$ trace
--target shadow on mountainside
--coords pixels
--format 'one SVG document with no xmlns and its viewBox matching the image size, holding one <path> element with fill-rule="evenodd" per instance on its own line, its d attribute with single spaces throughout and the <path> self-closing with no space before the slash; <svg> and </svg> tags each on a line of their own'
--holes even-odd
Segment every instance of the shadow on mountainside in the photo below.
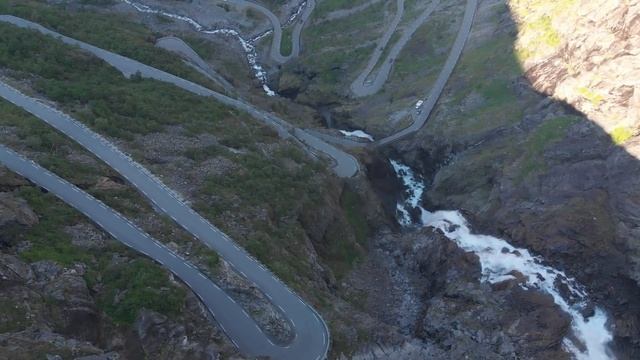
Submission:
<svg viewBox="0 0 640 360">
<path fill-rule="evenodd" d="M 519 28 L 510 9 L 503 1 L 482 1 L 466 49 L 429 121 L 418 134 L 382 151 L 385 156 L 398 157 L 422 173 L 429 184 L 422 201 L 427 209 L 462 209 L 468 214 L 477 232 L 494 234 L 544 257 L 549 263 L 575 277 L 587 287 L 594 304 L 607 310 L 614 338 L 611 347 L 617 358 L 627 359 L 640 357 L 640 286 L 640 149 L 640 138 L 632 136 L 634 132 L 604 131 L 602 123 L 576 109 L 576 99 L 572 104 L 553 98 L 554 89 L 572 76 L 612 64 L 621 54 L 605 46 L 586 50 L 579 35 L 560 45 L 550 57 L 524 69 L 519 59 L 524 55 L 514 49 Z M 612 74 L 609 93 L 596 100 L 581 90 L 583 99 L 602 109 L 630 107 L 634 89 Z M 612 27 L 621 52 L 640 23 L 638 16 L 629 11 L 602 13 L 602 23 L 593 26 L 606 26 L 612 16 L 621 16 L 618 27 Z M 379 164 L 371 163 L 370 174 L 383 174 Z M 394 182 L 392 170 L 387 170 L 388 183 Z M 567 69 L 569 62 L 578 67 L 571 74 Z M 386 183 L 378 178 L 373 182 Z"/>
</svg>

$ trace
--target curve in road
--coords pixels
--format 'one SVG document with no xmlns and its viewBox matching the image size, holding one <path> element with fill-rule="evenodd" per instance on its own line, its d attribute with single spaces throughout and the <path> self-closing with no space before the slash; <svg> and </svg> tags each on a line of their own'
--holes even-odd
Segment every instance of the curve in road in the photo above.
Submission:
<svg viewBox="0 0 640 360">
<path fill-rule="evenodd" d="M 284 56 L 281 52 L 281 46 L 283 39 L 283 26 L 279 18 L 270 10 L 264 6 L 253 1 L 241 0 L 225 0 L 226 3 L 230 3 L 241 8 L 250 8 L 260 13 L 268 19 L 272 26 L 273 35 L 270 53 L 271 59 L 275 62 L 281 64 L 285 63 L 299 55 L 300 51 L 301 33 L 304 26 L 309 18 L 315 7 L 315 0 L 306 0 L 301 5 L 304 9 L 301 13 L 299 19 L 294 19 L 295 23 L 291 38 L 292 44 L 292 49 L 291 54 Z M 147 5 L 131 0 L 119 0 L 134 7 L 137 11 L 158 14 L 186 22 L 199 31 L 211 34 L 218 33 L 233 33 L 240 38 L 246 51 L 251 53 L 250 57 L 256 57 L 253 44 L 241 37 L 238 31 L 231 29 L 216 29 L 206 30 L 204 26 L 199 23 L 195 20 L 187 16 L 170 13 L 166 11 L 158 9 L 154 9 Z M 255 68 L 258 62 L 250 61 L 251 65 Z M 250 45 L 251 49 L 246 49 Z"/>
<path fill-rule="evenodd" d="M 144 13 L 159 15 L 185 22 L 196 29 L 196 31 L 209 35 L 228 35 L 237 38 L 245 52 L 246 58 L 256 77 L 260 82 L 265 93 L 269 96 L 275 96 L 276 94 L 268 85 L 267 73 L 257 61 L 258 57 L 256 49 L 253 41 L 247 40 L 242 37 L 238 31 L 229 28 L 211 29 L 207 29 L 203 26 L 193 19 L 186 16 L 170 13 L 159 9 L 155 9 L 143 4 L 130 0 L 119 0 L 122 2 L 133 7 L 136 11 Z"/>
<path fill-rule="evenodd" d="M 117 240 L 129 247 L 151 258 L 167 268 L 191 288 L 204 304 L 223 330 L 229 335 L 236 346 L 241 346 L 237 337 L 237 330 L 231 327 L 239 322 L 243 331 L 246 327 L 255 337 L 254 322 L 242 308 L 220 288 L 194 266 L 140 229 L 120 214 L 92 196 L 70 183 L 5 147 L 0 144 L 0 163 L 20 175 L 53 194 L 66 203 L 77 209 Z"/>
<path fill-rule="evenodd" d="M 276 359 L 325 359 L 329 346 L 329 332 L 325 323 L 317 312 L 310 306 L 305 303 L 267 269 L 226 235 L 193 210 L 178 196 L 146 169 L 105 139 L 71 117 L 21 93 L 0 81 L 0 96 L 27 111 L 69 137 L 103 161 L 120 174 L 146 198 L 152 202 L 155 208 L 172 218 L 176 223 L 215 251 L 231 265 L 239 274 L 255 284 L 265 295 L 283 314 L 290 323 L 295 336 L 292 342 L 284 347 L 273 344 L 268 336 L 264 334 L 253 320 L 240 313 L 241 307 L 233 308 L 221 294 L 214 295 L 211 310 L 223 329 L 239 348 L 243 352 L 251 356 L 270 356 Z M 32 163 L 30 175 L 41 181 L 43 177 L 51 177 L 37 168 Z M 81 206 L 81 201 L 86 201 L 85 195 L 82 199 L 64 197 L 72 206 Z M 93 218 L 101 226 L 108 226 L 101 218 Z M 5 158 L 11 158 L 6 151 L 0 153 Z M 136 235 L 124 233 L 120 236 L 131 236 Z M 56 185 L 51 182 L 46 182 L 47 186 Z M 99 209 L 92 209 L 90 215 Z M 15 166 L 8 160 L 10 166 Z M 101 216 L 106 216 L 104 210 Z M 109 222 L 115 221 L 112 217 Z"/>
<path fill-rule="evenodd" d="M 322 140 L 315 137 L 303 130 L 295 127 L 279 117 L 260 109 L 242 100 L 232 98 L 199 85 L 192 82 L 139 62 L 52 31 L 36 23 L 17 17 L 9 15 L 0 15 L 0 20 L 21 27 L 36 30 L 44 34 L 49 35 L 66 43 L 80 48 L 103 60 L 120 71 L 127 77 L 137 74 L 144 77 L 166 82 L 198 95 L 212 97 L 224 104 L 248 113 L 257 120 L 261 121 L 275 129 L 282 138 L 293 138 L 296 142 L 304 144 L 317 153 L 324 154 L 333 160 L 334 164 L 333 170 L 338 177 L 353 177 L 359 170 L 358 161 L 351 155 Z"/>
<path fill-rule="evenodd" d="M 268 18 L 272 25 L 273 31 L 273 36 L 270 54 L 271 59 L 276 62 L 282 64 L 290 60 L 299 56 L 301 48 L 300 44 L 301 34 L 303 28 L 309 18 L 315 7 L 315 0 L 310 0 L 304 1 L 301 5 L 303 8 L 299 19 L 295 20 L 295 23 L 291 38 L 292 46 L 291 54 L 287 55 L 282 55 L 281 50 L 281 46 L 283 39 L 283 26 L 278 17 L 267 8 L 252 1 L 240 0 L 227 0 L 227 2 L 243 7 L 251 8 L 261 13 Z"/>
<path fill-rule="evenodd" d="M 435 11 L 441 0 L 433 0 L 429 6 L 421 13 L 421 15 L 404 29 L 401 37 L 393 46 L 375 74 L 371 74 L 383 53 L 383 52 L 403 15 L 404 9 L 404 0 L 398 0 L 398 7 L 403 12 L 399 12 L 394 20 L 393 29 L 390 27 L 383 37 L 379 45 L 374 51 L 366 68 L 351 85 L 351 90 L 356 97 L 362 97 L 372 95 L 378 92 L 386 82 L 390 74 L 395 61 L 402 50 L 412 37 L 417 30 L 429 17 Z M 372 76 L 372 80 L 367 79 Z"/>
<path fill-rule="evenodd" d="M 322 138 L 328 141 L 350 147 L 363 147 L 372 146 L 376 147 L 383 146 L 401 139 L 414 133 L 421 129 L 427 121 L 443 91 L 443 90 L 460 58 L 470 33 L 478 4 L 478 0 L 467 0 L 464 16 L 456 38 L 446 61 L 439 75 L 431 89 L 424 99 L 419 113 L 413 116 L 413 121 L 411 125 L 393 134 L 371 143 L 363 143 L 357 142 L 341 137 L 334 137 L 334 139 L 330 139 L 331 135 L 326 135 Z M 345 145 L 348 141 L 352 144 Z"/>
<path fill-rule="evenodd" d="M 479 0 L 468 0 L 466 6 L 463 20 L 460 28 L 449 55 L 439 75 L 427 96 L 423 101 L 423 103 L 420 114 L 414 117 L 413 123 L 408 127 L 394 134 L 374 142 L 374 146 L 382 146 L 398 140 L 418 131 L 423 127 L 433 110 L 461 56 L 470 33 Z"/>
<path fill-rule="evenodd" d="M 175 36 L 167 36 L 157 40 L 155 45 L 160 48 L 176 53 L 189 65 L 222 87 L 226 93 L 230 94 L 234 93 L 234 88 L 226 79 L 217 72 L 206 62 L 186 43 L 181 39 Z"/>
<path fill-rule="evenodd" d="M 392 36 L 395 32 L 404 14 L 404 0 L 396 0 L 396 6 L 397 10 L 394 18 L 382 37 L 377 44 L 370 58 L 366 67 L 351 85 L 351 90 L 356 97 L 361 97 L 373 94 L 378 90 L 373 91 L 372 84 L 367 83 L 367 79 L 380 59 Z"/>
</svg>

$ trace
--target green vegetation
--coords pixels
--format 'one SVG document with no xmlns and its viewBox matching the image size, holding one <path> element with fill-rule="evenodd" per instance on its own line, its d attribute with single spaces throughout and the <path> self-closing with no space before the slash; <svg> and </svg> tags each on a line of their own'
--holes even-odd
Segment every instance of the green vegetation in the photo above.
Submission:
<svg viewBox="0 0 640 360">
<path fill-rule="evenodd" d="M 3 298 L 0 298 L 0 333 L 14 332 L 23 330 L 29 326 L 31 322 L 30 318 L 28 317 L 29 309 L 16 301 Z"/>
<path fill-rule="evenodd" d="M 231 234 L 235 238 L 244 243 L 248 251 L 266 264 L 278 275 L 290 283 L 295 280 L 294 274 L 301 276 L 309 273 L 303 242 L 304 231 L 297 219 L 300 208 L 321 202 L 322 192 L 317 174 L 323 170 L 306 162 L 303 153 L 296 147 L 289 145 L 284 148 L 276 151 L 268 156 L 257 153 L 250 153 L 233 157 L 238 169 L 232 173 L 206 179 L 202 191 L 203 195 L 213 198 L 213 202 L 199 204 L 198 208 L 210 218 L 217 219 L 217 225 L 228 230 L 228 224 L 220 221 L 228 211 L 250 214 L 254 211 L 261 212 L 263 208 L 267 212 L 261 216 L 246 219 L 252 231 L 247 235 Z"/>
<path fill-rule="evenodd" d="M 623 144 L 625 142 L 634 135 L 631 129 L 627 127 L 617 127 L 612 131 L 610 135 L 612 140 L 614 144 L 619 145 Z"/>
<path fill-rule="evenodd" d="M 23 234 L 25 240 L 31 242 L 31 247 L 27 250 L 20 253 L 21 257 L 27 261 L 32 262 L 43 260 L 52 260 L 66 266 L 70 265 L 76 262 L 85 262 L 90 259 L 90 255 L 71 244 L 69 237 L 62 229 L 66 226 L 73 225 L 80 219 L 80 215 L 75 211 L 50 194 L 44 194 L 36 188 L 30 187 L 20 189 L 19 195 L 27 201 L 29 205 L 39 216 L 39 222 Z"/>
<path fill-rule="evenodd" d="M 107 16 L 96 12 L 81 10 L 71 4 L 61 4 L 52 6 L 43 1 L 29 0 L 0 0 L 0 9 L 2 13 L 18 16 L 38 23 L 43 26 L 65 35 L 131 58 L 209 87 L 215 87 L 213 83 L 204 78 L 195 70 L 186 65 L 177 57 L 165 50 L 155 47 L 156 40 L 162 36 L 153 33 L 143 25 L 133 22 L 122 15 L 111 13 Z M 3 43 L 10 39 L 3 38 Z M 11 41 L 11 46 L 17 45 Z M 75 59 L 69 59 L 70 64 Z M 9 34 L 5 32 L 3 26 L 3 34 Z"/>
<path fill-rule="evenodd" d="M 294 210 L 289 203 L 295 198 L 297 202 L 312 201 L 318 201 L 321 196 L 318 188 L 314 187 L 314 172 L 320 170 L 307 165 L 297 166 L 291 170 L 287 169 L 287 161 L 292 158 L 300 159 L 305 155 L 298 148 L 291 145 L 283 150 L 288 154 L 280 153 L 273 158 L 269 158 L 252 153 L 235 158 L 235 162 L 246 170 L 229 175 L 208 179 L 203 190 L 209 195 L 228 194 L 233 194 L 240 197 L 242 202 L 250 206 L 266 205 L 275 219 L 286 218 Z M 231 203 L 236 199 L 229 199 Z M 224 206 L 221 201 L 219 206 Z"/>
<path fill-rule="evenodd" d="M 579 87 L 577 90 L 580 95 L 584 98 L 588 100 L 594 107 L 598 107 L 604 100 L 603 96 L 585 87 Z"/>
<path fill-rule="evenodd" d="M 218 145 L 213 145 L 203 148 L 191 148 L 185 151 L 184 155 L 192 160 L 199 162 L 203 161 L 207 159 L 222 155 L 228 154 L 228 150 Z"/>
<path fill-rule="evenodd" d="M 536 42 L 541 42 L 549 46 L 554 48 L 560 45 L 561 40 L 559 35 L 553 27 L 551 17 L 545 15 L 532 22 L 525 24 L 525 31 L 530 31 L 536 33 Z"/>
<path fill-rule="evenodd" d="M 384 19 L 384 4 L 379 3 L 351 16 L 335 20 L 313 23 L 308 26 L 303 33 L 303 41 L 306 47 L 299 60 L 306 68 L 311 69 L 315 75 L 312 80 L 311 86 L 314 92 L 320 93 L 319 97 L 326 101 L 340 92 L 341 88 L 347 86 L 349 82 L 353 80 L 351 77 L 364 67 L 368 57 L 376 46 L 375 42 L 383 30 L 373 22 L 371 18 Z M 314 17 L 322 18 L 323 6 L 341 6 L 342 2 L 336 2 L 332 5 L 329 1 L 319 3 L 314 12 Z M 349 7 L 357 5 L 350 1 L 343 3 Z"/>
<path fill-rule="evenodd" d="M 216 252 L 205 246 L 201 246 L 197 248 L 195 255 L 198 257 L 203 259 L 205 264 L 209 270 L 209 271 L 213 271 L 217 269 L 220 263 L 220 257 Z"/>
<path fill-rule="evenodd" d="M 341 199 L 341 204 L 346 214 L 347 220 L 354 230 L 357 242 L 364 245 L 369 235 L 369 227 L 364 213 L 363 204 L 363 200 L 357 193 L 347 189 L 343 193 Z"/>
<path fill-rule="evenodd" d="M 11 238 L 13 243 L 28 242 L 29 246 L 18 255 L 27 262 L 50 260 L 67 267 L 80 262 L 86 265 L 85 279 L 91 288 L 98 284 L 96 295 L 99 307 L 118 324 L 131 324 L 141 308 L 151 309 L 170 316 L 178 314 L 182 307 L 185 292 L 169 282 L 166 272 L 158 265 L 142 258 L 117 242 L 109 242 L 100 248 L 85 248 L 73 244 L 65 228 L 86 221 L 84 216 L 49 193 L 32 186 L 24 186 L 17 190 L 16 195 L 25 200 L 38 216 L 39 222 L 28 227 L 16 225 L 5 226 L 3 234 Z M 82 165 L 64 160 L 71 147 L 77 155 L 83 153 L 75 144 L 41 121 L 5 101 L 0 101 L 0 111 L 7 116 L 0 118 L 0 125 L 15 132 L 20 140 L 11 146 L 26 147 L 32 157 L 47 168 L 70 179 L 82 182 L 93 183 L 97 177 L 105 174 L 97 161 L 95 166 Z M 126 188 L 119 191 L 90 191 L 93 195 L 103 199 L 107 204 L 133 218 L 140 216 L 141 210 L 148 213 L 152 211 L 133 189 Z M 209 271 L 215 271 L 219 263 L 218 254 L 196 243 L 193 247 L 194 255 L 203 260 Z M 0 329 L 18 329 L 25 324 L 20 318 L 12 317 L 0 321 Z M 158 228 L 164 236 L 171 234 L 171 241 L 180 241 L 174 229 Z M 120 254 L 121 262 L 113 266 L 113 254 Z M 28 137 L 22 135 L 30 131 L 34 133 Z M 49 144 L 44 145 L 47 139 L 55 139 Z M 0 308 L 5 305 L 0 298 Z"/>
<path fill-rule="evenodd" d="M 423 99 L 437 78 L 449 54 L 460 24 L 464 8 L 457 3 L 446 11 L 436 12 L 430 15 L 429 19 L 421 24 L 395 58 L 389 77 L 380 91 L 376 94 L 361 102 L 353 114 L 356 114 L 361 126 L 374 133 L 387 133 L 404 128 L 413 122 L 406 111 L 412 108 L 419 99 Z M 413 2 L 405 2 L 405 13 L 401 22 L 401 27 L 416 20 L 415 18 L 425 10 Z M 389 44 L 384 51 L 383 62 L 390 50 L 404 32 L 399 30 L 394 33 Z M 377 67 L 381 65 L 383 61 L 378 61 Z M 362 67 L 355 72 L 361 71 Z"/>
<path fill-rule="evenodd" d="M 536 58 L 543 56 L 556 49 L 561 44 L 562 39 L 553 23 L 555 19 L 562 19 L 558 21 L 565 21 L 572 16 L 574 16 L 573 9 L 577 2 L 576 0 L 559 0 L 555 1 L 533 0 L 513 0 L 508 3 L 514 15 L 519 21 L 518 49 L 516 54 L 521 62 L 525 61 L 530 58 Z"/>
<path fill-rule="evenodd" d="M 367 233 L 365 221 L 354 197 L 347 195 L 341 201 L 349 220 L 344 219 L 333 183 L 323 163 L 313 160 L 292 144 L 279 140 L 273 131 L 245 115 L 218 104 L 211 99 L 196 96 L 169 85 L 136 77 L 129 80 L 108 66 L 83 52 L 36 33 L 3 24 L 0 28 L 6 40 L 0 43 L 0 61 L 9 76 L 25 82 L 41 95 L 57 102 L 62 109 L 101 133 L 121 139 L 136 158 L 144 163 L 146 158 L 137 136 L 170 129 L 195 136 L 205 132 L 213 135 L 218 144 L 184 151 L 196 170 L 200 163 L 219 156 L 230 159 L 236 166 L 223 176 L 204 178 L 197 208 L 217 225 L 265 263 L 286 282 L 330 308 L 326 293 L 308 280 L 317 278 L 314 260 L 309 253 L 309 240 L 313 241 L 321 257 L 341 277 L 360 257 Z M 165 271 L 151 261 L 142 259 L 118 244 L 98 250 L 84 249 L 73 246 L 63 228 L 82 220 L 80 216 L 48 194 L 41 195 L 37 189 L 29 188 L 52 205 L 51 211 L 68 212 L 74 216 L 51 216 L 38 210 L 38 215 L 52 219 L 37 225 L 31 250 L 23 253 L 28 260 L 49 259 L 65 264 L 81 261 L 88 265 L 86 280 L 91 285 L 95 284 L 100 308 L 118 324 L 131 324 L 138 310 L 144 307 L 170 315 L 177 315 L 183 306 L 184 292 L 171 284 Z M 40 135 L 29 140 L 27 146 L 42 152 L 54 148 L 52 161 L 66 177 L 74 169 L 63 160 L 69 140 L 52 131 L 44 131 L 45 125 L 35 119 L 33 129 L 44 128 Z M 144 202 L 132 190 L 92 191 L 94 195 L 129 216 L 141 218 L 148 214 L 146 208 L 135 208 Z M 190 251 L 212 274 L 220 262 L 216 253 L 191 243 Z M 32 130 L 25 127 L 10 113 L 9 119 L 24 143 Z M 315 222 L 323 222 L 328 210 L 338 215 L 324 228 Z M 132 37 L 121 37 L 125 50 L 137 41 L 133 30 Z M 151 233 L 175 234 L 176 230 L 161 225 Z M 83 39 L 102 47 L 108 39 Z M 350 57 L 343 51 L 335 51 L 335 56 Z M 324 233 L 313 237 L 316 225 Z M 68 35 L 81 38 L 80 34 L 61 30 Z M 73 16 L 57 12 L 54 18 Z M 90 188 L 96 179 L 88 179 L 86 187 Z M 330 76 L 338 78 L 341 73 L 337 70 Z M 127 255 L 114 260 L 114 253 Z M 158 164 L 157 173 L 162 174 L 163 166 Z M 41 13 L 33 12 L 29 16 L 42 17 Z M 360 48 L 364 57 L 369 49 Z M 72 19 L 78 28 L 85 26 Z M 95 31 L 103 36 L 109 31 Z M 149 59 L 137 58 L 147 64 Z"/>
<path fill-rule="evenodd" d="M 395 31 L 397 32 L 394 32 L 386 46 L 382 54 L 378 60 L 371 73 L 375 73 L 380 66 L 383 65 L 389 54 L 394 45 L 397 43 L 401 36 L 401 32 Z"/>
<path fill-rule="evenodd" d="M 579 120 L 577 117 L 565 116 L 546 120 L 543 124 L 538 127 L 527 139 L 524 144 L 522 152 L 524 154 L 522 159 L 518 176 L 518 180 L 521 181 L 532 174 L 542 171 L 545 167 L 543 156 L 544 151 L 549 145 L 558 141 L 565 137 L 568 129 Z"/>
<path fill-rule="evenodd" d="M 464 52 L 460 61 L 449 82 L 448 87 L 453 90 L 454 96 L 446 100 L 447 106 L 451 106 L 455 109 L 447 118 L 441 117 L 434 117 L 426 126 L 454 141 L 470 137 L 475 134 L 479 134 L 520 121 L 526 99 L 519 99 L 513 91 L 513 81 L 522 74 L 522 70 L 512 51 L 505 50 L 512 49 L 513 35 L 503 35 L 482 46 L 475 47 Z M 475 98 L 471 106 L 463 102 L 470 98 Z"/>
<path fill-rule="evenodd" d="M 237 205 L 268 209 L 269 218 L 278 220 L 252 224 L 253 234 L 262 232 L 267 240 L 252 249 L 266 248 L 260 258 L 271 259 L 266 263 L 286 280 L 294 274 L 301 276 L 310 271 L 303 251 L 305 247 L 300 242 L 305 236 L 303 228 L 295 219 L 302 204 L 316 204 L 323 192 L 318 174 L 326 172 L 321 164 L 309 162 L 300 149 L 289 144 L 266 155 L 257 151 L 259 144 L 274 144 L 278 136 L 269 128 L 210 99 L 199 97 L 163 83 L 137 78 L 127 80 L 114 70 L 88 55 L 40 34 L 5 25 L 0 27 L 6 34 L 11 34 L 9 42 L 0 44 L 0 60 L 11 68 L 15 77 L 30 78 L 35 89 L 64 106 L 65 110 L 101 133 L 127 140 L 133 139 L 135 134 L 143 134 L 164 129 L 168 125 L 179 125 L 192 134 L 208 132 L 216 136 L 221 146 L 213 145 L 203 150 L 190 149 L 184 154 L 195 161 L 217 156 L 231 157 L 241 170 L 237 173 L 217 179 L 205 180 L 203 192 L 216 200 L 202 205 L 204 212 L 220 222 L 220 216 L 228 209 L 241 213 L 245 210 Z M 135 194 L 128 189 L 117 193 L 96 192 L 96 196 L 125 214 L 133 216 L 136 210 Z M 301 252 L 281 257 L 277 249 L 280 245 Z M 223 146 L 249 151 L 243 155 L 234 155 Z M 145 149 L 139 149 L 141 158 Z M 348 237 L 339 241 L 349 242 Z"/>
<path fill-rule="evenodd" d="M 485 101 L 484 105 L 488 107 L 503 106 L 512 102 L 516 102 L 517 99 L 507 79 L 494 79 L 489 81 L 477 84 L 474 89 L 482 96 Z"/>
<path fill-rule="evenodd" d="M 290 26 L 283 29 L 281 42 L 280 47 L 280 51 L 282 56 L 288 56 L 292 53 L 293 47 L 293 26 Z"/>
<path fill-rule="evenodd" d="M 185 291 L 170 283 L 166 272 L 147 259 L 137 259 L 129 263 L 108 266 L 102 276 L 102 280 L 105 288 L 97 304 L 118 324 L 132 324 L 140 310 L 144 308 L 168 315 L 177 315 L 184 305 Z"/>
<path fill-rule="evenodd" d="M 328 241 L 323 252 L 323 257 L 332 270 L 338 280 L 342 279 L 357 262 L 361 257 L 362 253 L 361 249 L 357 244 L 344 239 L 345 233 L 340 229 L 336 227 L 332 227 L 328 229 L 327 237 Z"/>
<path fill-rule="evenodd" d="M 33 83 L 35 89 L 73 112 L 76 117 L 101 133 L 111 136 L 127 139 L 132 139 L 133 134 L 143 134 L 161 130 L 164 126 L 180 124 L 193 133 L 212 132 L 224 133 L 224 141 L 230 143 L 245 143 L 247 130 L 240 121 L 223 123 L 220 119 L 229 118 L 238 119 L 247 117 L 210 99 L 194 95 L 168 84 L 136 77 L 130 80 L 125 79 L 120 73 L 93 57 L 44 35 L 5 24 L 0 24 L 0 31 L 6 35 L 6 40 L 0 44 L 0 62 L 13 71 L 17 78 L 30 78 L 34 75 L 38 76 Z M 267 134 L 269 130 L 261 130 L 261 134 Z"/>
<path fill-rule="evenodd" d="M 216 56 L 216 49 L 214 45 L 209 41 L 202 37 L 191 34 L 184 34 L 179 37 L 190 46 L 202 59 L 207 60 L 212 58 Z"/>
<path fill-rule="evenodd" d="M 415 74 L 420 74 L 425 72 L 438 74 L 449 53 L 440 49 L 449 48 L 453 41 L 452 33 L 447 31 L 450 25 L 450 20 L 443 17 L 436 17 L 426 22 L 416 31 L 414 35 L 405 46 L 400 53 L 395 63 L 391 80 L 396 78 L 400 81 L 406 81 L 409 77 L 413 82 L 415 78 L 420 78 Z M 428 88 L 426 85 L 423 89 Z"/>
<path fill-rule="evenodd" d="M 0 113 L 2 113 L 2 117 L 0 117 L 0 125 L 12 127 L 16 129 L 16 135 L 28 145 L 36 151 L 47 152 L 55 152 L 61 148 L 65 143 L 64 137 L 60 134 L 51 132 L 49 126 L 41 121 L 38 121 L 23 110 L 15 106 L 4 99 L 0 99 Z"/>
<path fill-rule="evenodd" d="M 344 9 L 349 9 L 355 7 L 364 3 L 369 0 L 326 0 L 318 2 L 318 3 L 314 11 L 314 17 L 323 18 L 327 14 L 333 11 Z"/>
</svg>

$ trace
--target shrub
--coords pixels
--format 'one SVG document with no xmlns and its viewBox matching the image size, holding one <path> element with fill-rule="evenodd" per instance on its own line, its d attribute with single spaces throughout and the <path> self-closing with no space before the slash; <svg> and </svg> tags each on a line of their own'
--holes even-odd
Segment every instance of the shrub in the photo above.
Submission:
<svg viewBox="0 0 640 360">
<path fill-rule="evenodd" d="M 617 127 L 612 131 L 610 135 L 612 140 L 614 144 L 619 145 L 623 144 L 625 142 L 630 138 L 633 136 L 633 132 L 627 127 Z"/>
</svg>

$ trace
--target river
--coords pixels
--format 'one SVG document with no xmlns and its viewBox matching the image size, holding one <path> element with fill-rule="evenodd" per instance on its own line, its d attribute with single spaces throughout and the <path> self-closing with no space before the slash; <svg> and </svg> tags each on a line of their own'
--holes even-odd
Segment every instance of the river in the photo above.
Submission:
<svg viewBox="0 0 640 360">
<path fill-rule="evenodd" d="M 171 13 L 163 10 L 151 8 L 152 7 L 130 0 L 120 0 L 131 6 L 136 10 L 140 12 L 154 14 L 185 22 L 191 26 L 197 31 L 204 34 L 213 35 L 226 35 L 235 37 L 240 43 L 246 55 L 246 58 L 253 71 L 255 76 L 260 82 L 265 93 L 269 96 L 275 96 L 276 92 L 269 87 L 267 74 L 263 67 L 259 64 L 257 51 L 254 42 L 243 38 L 237 30 L 224 28 L 218 29 L 208 29 L 192 18 L 182 15 Z M 255 38 L 259 39 L 260 37 Z"/>
<path fill-rule="evenodd" d="M 549 294 L 557 305 L 571 317 L 573 337 L 567 335 L 563 342 L 564 349 L 569 352 L 578 360 L 614 359 L 607 346 L 614 337 L 607 326 L 608 318 L 603 309 L 596 307 L 590 316 L 583 315 L 589 303 L 588 294 L 584 286 L 563 272 L 547 265 L 541 257 L 533 254 L 526 249 L 514 247 L 506 240 L 487 235 L 473 233 L 467 221 L 459 211 L 438 211 L 432 212 L 423 208 L 421 204 L 422 195 L 425 190 L 424 182 L 407 166 L 399 162 L 391 160 L 392 167 L 404 185 L 406 194 L 405 199 L 397 204 L 399 223 L 404 226 L 421 226 L 437 228 L 448 238 L 465 251 L 474 253 L 478 256 L 482 269 L 480 281 L 494 283 L 516 278 L 516 272 L 522 274 L 526 280 L 521 286 L 526 289 L 535 289 Z M 409 214 L 409 209 L 419 208 L 421 215 L 419 222 L 415 223 Z M 569 291 L 565 298 L 556 284 L 563 284 Z"/>
</svg>

